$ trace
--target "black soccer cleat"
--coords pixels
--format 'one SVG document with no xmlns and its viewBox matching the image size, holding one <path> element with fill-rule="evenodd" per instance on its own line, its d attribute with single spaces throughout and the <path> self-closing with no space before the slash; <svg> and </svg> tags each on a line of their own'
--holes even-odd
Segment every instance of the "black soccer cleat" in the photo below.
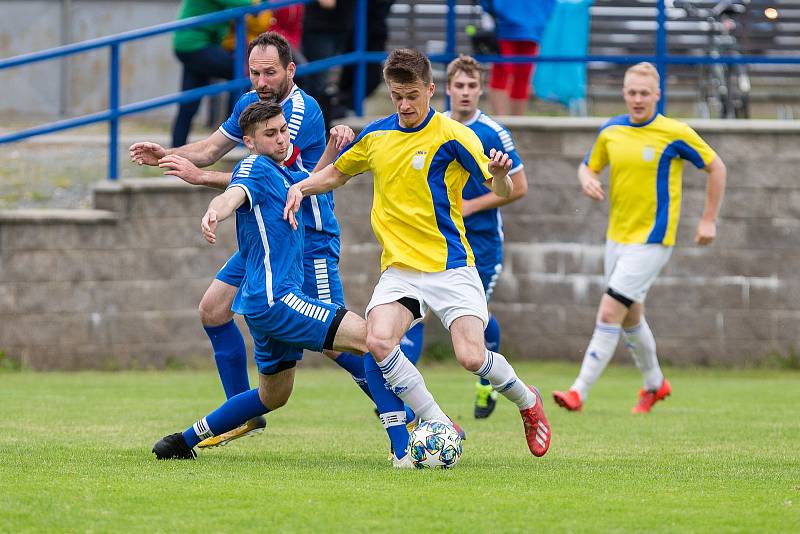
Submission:
<svg viewBox="0 0 800 534">
<path fill-rule="evenodd" d="M 154 445 L 152 451 L 158 460 L 171 459 L 188 459 L 193 460 L 197 456 L 195 450 L 190 448 L 183 437 L 182 433 L 176 433 L 164 437 Z"/>
<path fill-rule="evenodd" d="M 488 418 L 493 412 L 496 406 L 497 392 L 493 390 L 492 385 L 483 385 L 479 383 L 475 386 L 477 390 L 474 411 L 474 418 L 479 419 Z"/>
</svg>

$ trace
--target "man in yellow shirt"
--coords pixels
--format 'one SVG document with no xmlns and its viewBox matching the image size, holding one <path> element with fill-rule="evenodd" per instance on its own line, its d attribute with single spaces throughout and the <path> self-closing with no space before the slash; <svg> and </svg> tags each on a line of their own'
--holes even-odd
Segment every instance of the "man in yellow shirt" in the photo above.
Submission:
<svg viewBox="0 0 800 534">
<path fill-rule="evenodd" d="M 723 196 L 726 179 L 726 168 L 722 161 L 705 141 L 686 124 L 665 117 L 655 111 L 660 96 L 658 71 L 650 63 L 640 63 L 626 70 L 623 87 L 623 94 L 629 114 L 610 119 L 601 129 L 596 142 L 577 171 L 583 193 L 594 200 L 602 201 L 607 197 L 597 175 L 610 164 L 610 209 L 605 258 L 606 292 L 600 302 L 595 330 L 585 354 L 579 376 L 568 391 L 554 391 L 555 402 L 570 411 L 579 411 L 587 398 L 589 390 L 613 356 L 621 334 L 643 376 L 643 386 L 633 413 L 648 413 L 656 402 L 671 394 L 671 385 L 663 375 L 658 362 L 654 337 L 644 317 L 644 302 L 647 292 L 670 257 L 676 236 L 680 211 L 683 161 L 687 160 L 708 173 L 705 208 L 696 230 L 695 242 L 700 245 L 709 245 L 716 237 L 716 222 Z"/>
<path fill-rule="evenodd" d="M 492 150 L 487 158 L 478 136 L 467 127 L 436 112 L 429 106 L 434 90 L 429 59 L 414 49 L 397 49 L 390 54 L 384 66 L 384 77 L 397 113 L 369 124 L 329 167 L 296 184 L 288 191 L 286 215 L 292 223 L 303 196 L 324 192 L 345 184 L 351 177 L 371 170 L 374 176 L 374 196 L 371 218 L 374 234 L 383 247 L 380 278 L 367 309 L 367 345 L 381 373 L 383 380 L 415 413 L 419 420 L 449 421 L 424 384 L 423 377 L 403 353 L 399 344 L 404 333 L 431 309 L 450 332 L 457 361 L 468 370 L 488 380 L 496 390 L 518 406 L 522 416 L 528 447 L 535 456 L 543 456 L 549 448 L 550 430 L 538 392 L 519 379 L 504 357 L 485 348 L 483 334 L 488 318 L 486 299 L 466 234 L 462 214 L 462 191 L 470 175 L 484 177 L 498 196 L 507 197 L 513 189 L 508 173 L 512 164 L 506 153 Z M 407 458 L 394 446 L 395 464 Z M 371 391 L 376 392 L 367 374 Z"/>
</svg>

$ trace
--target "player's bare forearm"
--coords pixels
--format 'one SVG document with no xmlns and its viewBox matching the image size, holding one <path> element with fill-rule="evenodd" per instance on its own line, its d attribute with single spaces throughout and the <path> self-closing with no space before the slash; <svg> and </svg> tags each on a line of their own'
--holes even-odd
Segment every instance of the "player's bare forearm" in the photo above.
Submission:
<svg viewBox="0 0 800 534">
<path fill-rule="evenodd" d="M 351 177 L 341 172 L 330 164 L 318 172 L 314 172 L 305 179 L 295 184 L 304 197 L 307 196 L 326 193 L 345 184 Z"/>
<path fill-rule="evenodd" d="M 208 211 L 213 211 L 217 213 L 217 221 L 223 221 L 232 215 L 236 209 L 242 205 L 246 199 L 246 195 L 244 191 L 241 187 L 234 187 L 215 197 L 209 204 Z"/>
<path fill-rule="evenodd" d="M 186 158 L 198 167 L 205 167 L 215 163 L 236 146 L 236 143 L 218 131 L 216 131 L 207 138 L 203 140 L 167 150 L 167 154 L 175 154 Z"/>
<path fill-rule="evenodd" d="M 724 195 L 727 177 L 727 168 L 718 156 L 708 165 L 708 177 L 707 182 L 706 199 L 702 219 L 708 221 L 716 221 L 719 213 Z"/>
<path fill-rule="evenodd" d="M 204 170 L 202 174 L 203 185 L 216 189 L 225 190 L 230 183 L 233 174 L 224 172 Z"/>
<path fill-rule="evenodd" d="M 512 189 L 511 194 L 507 197 L 502 197 L 493 192 L 490 192 L 478 197 L 464 201 L 464 215 L 469 216 L 470 214 L 507 205 L 521 198 L 527 194 L 528 187 L 527 180 L 524 170 L 521 170 L 510 176 L 512 184 Z"/>
</svg>

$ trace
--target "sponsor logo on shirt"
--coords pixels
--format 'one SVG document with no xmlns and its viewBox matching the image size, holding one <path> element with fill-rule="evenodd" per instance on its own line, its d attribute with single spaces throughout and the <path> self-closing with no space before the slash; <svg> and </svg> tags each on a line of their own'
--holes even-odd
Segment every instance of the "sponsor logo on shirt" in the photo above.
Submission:
<svg viewBox="0 0 800 534">
<path fill-rule="evenodd" d="M 422 170 L 425 165 L 425 161 L 427 153 L 426 151 L 417 151 L 412 158 L 412 168 L 416 170 Z"/>
</svg>

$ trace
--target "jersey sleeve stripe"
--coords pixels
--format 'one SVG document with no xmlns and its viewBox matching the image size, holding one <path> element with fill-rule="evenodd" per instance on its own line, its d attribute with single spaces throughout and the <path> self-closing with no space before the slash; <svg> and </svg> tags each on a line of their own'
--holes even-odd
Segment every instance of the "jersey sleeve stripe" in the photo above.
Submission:
<svg viewBox="0 0 800 534">
<path fill-rule="evenodd" d="M 230 139 L 238 143 L 242 143 L 242 139 L 230 134 L 221 126 L 218 129 L 221 133 Z"/>
</svg>

